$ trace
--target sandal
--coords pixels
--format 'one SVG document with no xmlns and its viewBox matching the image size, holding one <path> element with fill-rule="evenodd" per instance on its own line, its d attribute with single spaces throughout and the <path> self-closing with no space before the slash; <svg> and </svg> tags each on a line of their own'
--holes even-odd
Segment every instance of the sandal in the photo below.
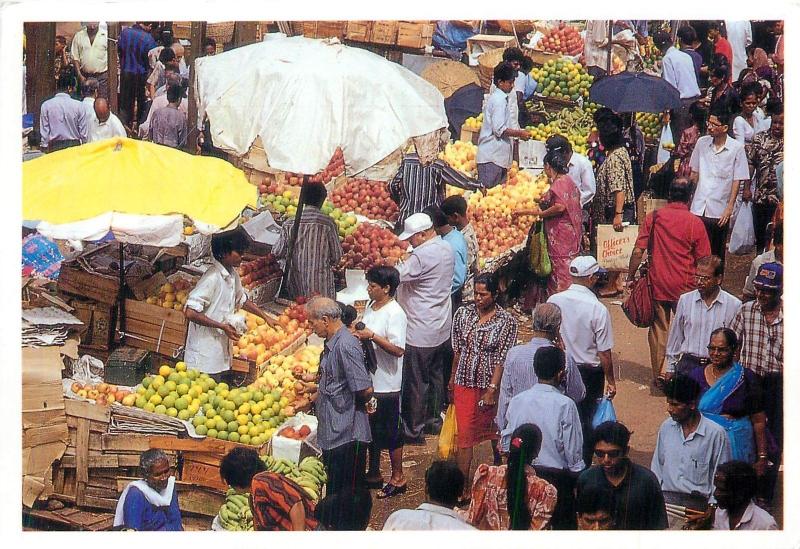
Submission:
<svg viewBox="0 0 800 549">
<path fill-rule="evenodd" d="M 377 495 L 376 498 L 379 499 L 384 499 L 396 496 L 405 493 L 407 490 L 408 485 L 406 484 L 399 486 L 389 483 L 387 483 Z"/>
<path fill-rule="evenodd" d="M 457 503 L 457 507 L 462 508 L 468 507 L 471 503 L 471 498 L 461 498 Z"/>
</svg>

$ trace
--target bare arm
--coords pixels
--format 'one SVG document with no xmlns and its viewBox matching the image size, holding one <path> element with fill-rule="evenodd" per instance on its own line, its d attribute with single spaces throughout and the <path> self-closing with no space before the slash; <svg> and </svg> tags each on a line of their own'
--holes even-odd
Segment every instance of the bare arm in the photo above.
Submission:
<svg viewBox="0 0 800 549">
<path fill-rule="evenodd" d="M 213 320 L 204 314 L 187 307 L 184 309 L 184 313 L 187 319 L 191 322 L 208 327 L 215 328 L 223 331 L 232 341 L 238 341 L 239 337 L 235 329 L 231 326 L 227 324 Z"/>
<path fill-rule="evenodd" d="M 741 181 L 737 180 L 733 180 L 731 185 L 730 194 L 726 208 L 719 220 L 717 224 L 721 227 L 726 225 L 729 221 L 731 217 L 739 191 Z"/>
<path fill-rule="evenodd" d="M 758 412 L 750 416 L 753 426 L 756 444 L 758 459 L 755 465 L 756 471 L 759 476 L 761 476 L 766 472 L 767 462 L 767 458 L 762 458 L 761 456 L 766 455 L 768 446 L 767 442 L 766 425 L 766 414 L 763 412 Z"/>
<path fill-rule="evenodd" d="M 388 338 L 376 334 L 371 330 L 365 329 L 354 332 L 354 335 L 361 340 L 371 340 L 382 349 L 393 356 L 398 357 L 402 357 L 404 353 L 404 349 L 393 344 Z"/>
<path fill-rule="evenodd" d="M 291 507 L 289 514 L 290 519 L 292 526 L 292 531 L 305 531 L 305 518 L 306 520 L 305 510 L 302 502 L 298 502 Z"/>
<path fill-rule="evenodd" d="M 627 281 L 632 282 L 638 268 L 641 263 L 644 252 L 644 249 L 635 246 L 630 258 L 628 272 Z"/>
<path fill-rule="evenodd" d="M 613 220 L 613 224 L 615 231 L 619 232 L 623 230 L 622 225 L 622 212 L 624 207 L 625 195 L 623 191 L 617 191 L 614 193 L 615 197 L 615 214 Z"/>
<path fill-rule="evenodd" d="M 616 393 L 616 387 L 611 350 L 603 351 L 598 353 L 603 371 L 605 375 L 607 388 L 606 395 L 607 393 L 608 398 L 613 398 Z"/>
<path fill-rule="evenodd" d="M 253 302 L 248 300 L 243 304 L 242 309 L 258 316 L 265 320 L 266 323 L 272 327 L 276 327 L 276 323 L 260 308 Z"/>
</svg>

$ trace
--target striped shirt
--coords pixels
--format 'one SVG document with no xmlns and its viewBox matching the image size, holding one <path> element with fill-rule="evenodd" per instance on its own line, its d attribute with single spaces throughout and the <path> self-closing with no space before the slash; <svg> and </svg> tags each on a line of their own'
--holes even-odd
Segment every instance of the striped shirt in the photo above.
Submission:
<svg viewBox="0 0 800 549">
<path fill-rule="evenodd" d="M 152 36 L 137 23 L 134 26 L 126 28 L 121 32 L 117 45 L 120 63 L 120 72 L 147 75 L 150 71 L 148 53 L 152 48 L 156 47 L 156 43 Z"/>
<path fill-rule="evenodd" d="M 515 346 L 507 353 L 499 393 L 496 420 L 497 425 L 501 430 L 505 428 L 506 411 L 510 402 L 513 397 L 531 388 L 538 382 L 538 378 L 533 369 L 533 360 L 536 352 L 539 348 L 553 346 L 550 340 L 543 338 L 532 338 L 527 344 Z M 584 384 L 577 366 L 572 358 L 568 356 L 566 362 L 566 374 L 561 388 L 563 392 L 577 403 L 582 401 L 586 392 Z"/>
<path fill-rule="evenodd" d="M 454 352 L 459 356 L 455 377 L 455 384 L 464 387 L 486 389 L 491 382 L 494 369 L 505 362 L 507 353 L 516 342 L 517 330 L 517 320 L 509 313 L 496 305 L 495 314 L 483 324 L 479 324 L 479 315 L 475 305 L 468 305 L 460 308 L 454 316 L 452 332 L 452 344 Z"/>
<path fill-rule="evenodd" d="M 333 220 L 315 207 L 306 204 L 303 211 L 297 238 L 294 246 L 292 263 L 288 281 L 288 292 L 292 297 L 303 296 L 309 297 L 315 294 L 335 299 L 334 279 L 332 269 L 341 261 L 342 249 L 338 237 L 338 230 Z M 289 219 L 283 224 L 280 237 L 273 250 L 275 257 L 286 260 L 291 231 L 294 224 L 294 219 Z"/>
<path fill-rule="evenodd" d="M 291 509 L 298 503 L 302 503 L 305 513 L 305 530 L 310 531 L 317 528 L 318 522 L 314 517 L 314 505 L 304 490 L 294 482 L 281 474 L 266 472 L 261 472 L 254 476 L 251 482 L 251 506 L 253 514 L 254 530 L 259 531 L 292 531 L 292 522 L 290 516 Z"/>
<path fill-rule="evenodd" d="M 743 366 L 760 375 L 769 374 L 783 374 L 783 312 L 782 307 L 777 317 L 771 324 L 767 323 L 758 301 L 751 301 L 742 305 L 733 322 L 731 329 L 736 333 L 741 346 L 740 361 Z"/>
<path fill-rule="evenodd" d="M 475 180 L 454 169 L 441 160 L 437 160 L 426 167 L 422 166 L 417 154 L 409 154 L 404 157 L 401 167 L 389 185 L 389 191 L 393 200 L 398 204 L 399 212 L 397 227 L 402 227 L 404 220 L 412 214 L 422 212 L 425 207 L 433 204 L 440 205 L 445 199 L 446 184 L 468 190 L 476 190 L 481 188 L 480 184 Z"/>
<path fill-rule="evenodd" d="M 355 394 L 372 387 L 372 381 L 364 363 L 363 349 L 360 342 L 349 331 L 346 327 L 342 326 L 333 336 L 326 340 L 319 368 L 320 378 L 316 403 L 316 413 L 319 420 L 317 436 L 318 446 L 324 451 L 332 450 L 353 441 L 371 442 L 371 435 L 369 421 L 366 411 L 356 408 Z"/>
</svg>

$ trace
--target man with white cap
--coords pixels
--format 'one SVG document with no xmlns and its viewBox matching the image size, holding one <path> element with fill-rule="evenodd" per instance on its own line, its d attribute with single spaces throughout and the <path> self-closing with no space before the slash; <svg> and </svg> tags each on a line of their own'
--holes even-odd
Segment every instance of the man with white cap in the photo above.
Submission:
<svg viewBox="0 0 800 549">
<path fill-rule="evenodd" d="M 406 217 L 400 239 L 409 241 L 413 249 L 410 255 L 396 267 L 400 275 L 400 283 L 395 297 L 407 314 L 407 329 L 403 368 L 401 396 L 401 415 L 406 441 L 413 444 L 424 442 L 422 437 L 424 427 L 436 434 L 441 426 L 440 412 L 444 396 L 444 370 L 452 352 L 450 348 L 451 314 L 450 292 L 454 270 L 454 258 L 450 246 L 435 232 L 431 218 L 422 212 Z"/>
<path fill-rule="evenodd" d="M 616 393 L 616 389 L 611 350 L 613 346 L 613 333 L 610 314 L 592 290 L 605 271 L 599 267 L 597 260 L 591 256 L 579 256 L 572 260 L 569 268 L 572 279 L 572 283 L 569 288 L 550 297 L 547 302 L 558 305 L 562 311 L 561 338 L 564 343 L 566 352 L 577 364 L 586 389 L 585 398 L 577 405 L 584 431 L 584 460 L 587 465 L 591 463 L 592 448 L 591 421 L 603 392 L 605 378 L 606 389 L 605 394 L 608 398 L 613 398 Z"/>
</svg>

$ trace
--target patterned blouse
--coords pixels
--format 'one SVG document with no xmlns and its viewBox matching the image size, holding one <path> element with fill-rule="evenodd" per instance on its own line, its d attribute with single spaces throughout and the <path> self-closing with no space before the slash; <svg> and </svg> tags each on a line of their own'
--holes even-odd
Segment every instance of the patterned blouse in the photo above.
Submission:
<svg viewBox="0 0 800 549">
<path fill-rule="evenodd" d="M 516 344 L 517 330 L 517 322 L 513 316 L 497 305 L 495 313 L 485 324 L 479 324 L 479 316 L 476 306 L 472 304 L 461 307 L 454 316 L 452 330 L 452 340 L 453 350 L 460 355 L 455 377 L 455 383 L 463 387 L 486 389 L 490 383 L 495 367 L 504 364 L 507 352 Z"/>
<path fill-rule="evenodd" d="M 314 530 L 318 526 L 318 522 L 314 517 L 314 511 L 315 507 L 310 498 L 301 487 L 282 475 L 268 472 L 263 472 L 254 476 L 251 483 L 251 505 L 254 521 L 254 529 L 264 531 L 292 531 L 290 512 L 293 506 L 298 503 L 302 503 L 305 513 L 306 531 Z"/>
<path fill-rule="evenodd" d="M 774 138 L 768 130 L 759 133 L 754 136 L 748 152 L 748 161 L 753 168 L 753 181 L 755 186 L 754 203 L 759 204 L 778 204 L 779 200 L 776 191 L 777 187 L 776 166 L 784 159 L 783 138 Z"/>
<path fill-rule="evenodd" d="M 593 205 L 593 218 L 598 223 L 607 223 L 612 221 L 606 218 L 606 209 L 615 207 L 614 192 L 623 191 L 625 196 L 624 204 L 631 205 L 635 203 L 633 187 L 633 173 L 630 157 L 625 147 L 618 147 L 609 153 L 602 165 L 598 168 L 596 180 L 597 184 L 596 193 Z"/>
<path fill-rule="evenodd" d="M 506 476 L 507 465 L 493 466 L 482 464 L 476 469 L 472 490 L 472 500 L 468 510 L 458 512 L 468 522 L 481 530 L 509 530 L 510 520 L 507 507 Z M 531 519 L 530 530 L 542 530 L 548 527 L 557 499 L 557 491 L 554 486 L 536 475 L 532 468 L 527 468 L 527 501 Z"/>
</svg>

